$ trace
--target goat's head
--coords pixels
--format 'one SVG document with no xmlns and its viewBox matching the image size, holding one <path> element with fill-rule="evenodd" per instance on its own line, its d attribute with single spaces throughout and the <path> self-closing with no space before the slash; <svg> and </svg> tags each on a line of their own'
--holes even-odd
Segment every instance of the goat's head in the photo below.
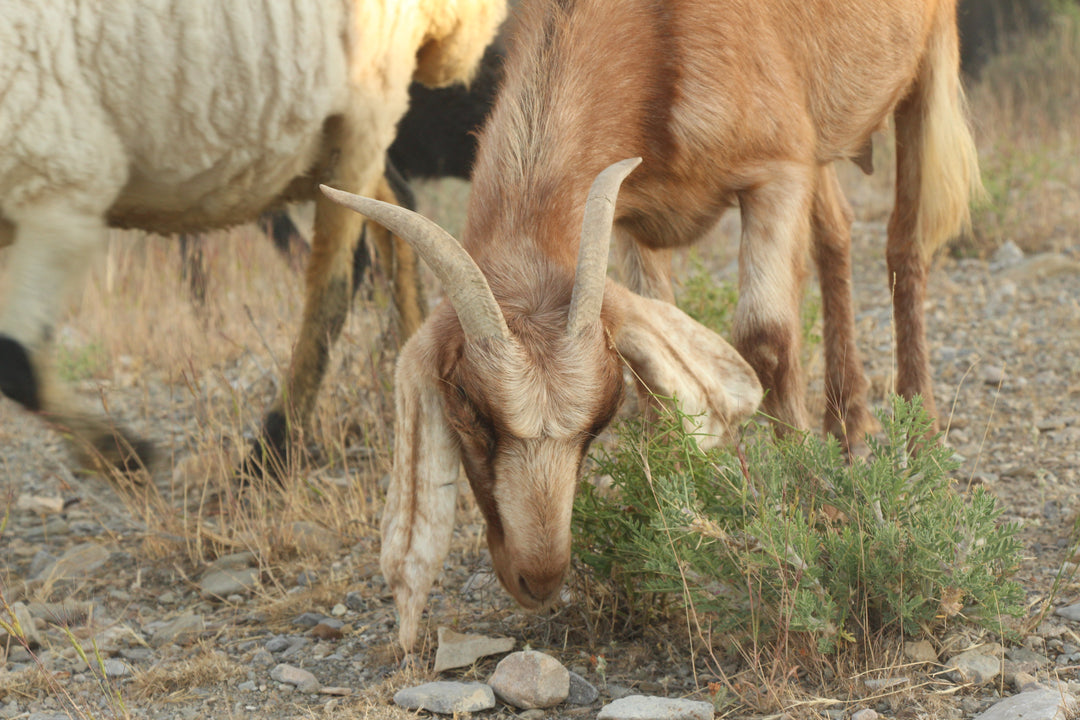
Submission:
<svg viewBox="0 0 1080 720">
<path fill-rule="evenodd" d="M 622 395 L 624 359 L 647 387 L 663 395 L 678 395 L 688 412 L 710 413 L 706 430 L 717 433 L 754 412 L 762 390 L 752 370 L 727 343 L 671 305 L 637 296 L 606 278 L 608 250 L 618 186 L 640 160 L 617 162 L 598 176 L 587 201 L 575 277 L 531 264 L 528 273 L 543 275 L 522 283 L 511 251 L 491 252 L 482 270 L 454 239 L 425 218 L 404 209 L 323 188 L 332 198 L 376 220 L 412 244 L 440 278 L 448 297 L 401 353 L 396 377 L 397 415 L 394 473 L 383 521 L 383 569 L 401 611 L 403 646 L 411 647 L 423 601 L 447 551 L 453 519 L 453 487 L 460 459 L 485 518 L 493 565 L 502 584 L 524 607 L 541 607 L 556 597 L 570 560 L 570 518 L 576 487 L 590 442 L 611 421 Z"/>
</svg>

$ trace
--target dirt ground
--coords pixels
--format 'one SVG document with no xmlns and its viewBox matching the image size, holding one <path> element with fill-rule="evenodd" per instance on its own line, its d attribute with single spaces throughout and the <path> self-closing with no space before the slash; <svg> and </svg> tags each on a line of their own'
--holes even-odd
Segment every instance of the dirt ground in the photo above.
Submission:
<svg viewBox="0 0 1080 720">
<path fill-rule="evenodd" d="M 594 625 L 569 592 L 566 603 L 540 615 L 519 611 L 491 577 L 479 513 L 463 498 L 450 558 L 429 603 L 419 665 L 401 669 L 392 601 L 377 568 L 377 521 L 389 460 L 392 347 L 380 290 L 360 300 L 336 355 L 314 428 L 305 439 L 313 454 L 290 473 L 285 489 L 245 498 L 220 490 L 274 388 L 297 319 L 299 278 L 250 230 L 212 239 L 209 304 L 201 311 L 186 297 L 173 247 L 163 240 L 119 239 L 60 332 L 65 371 L 84 395 L 158 443 L 164 452 L 149 489 L 124 487 L 72 465 L 61 438 L 8 401 L 0 406 L 0 587 L 6 604 L 22 602 L 39 614 L 40 645 L 33 652 L 0 646 L 0 718 L 106 717 L 225 718 L 408 717 L 390 702 L 395 690 L 430 678 L 436 625 L 517 639 L 517 646 L 547 651 L 601 690 L 596 705 L 558 708 L 543 717 L 593 717 L 603 702 L 626 692 L 709 699 L 723 679 L 704 659 L 689 653 L 685 630 Z M 986 486 L 1001 499 L 1007 520 L 1020 522 L 1025 556 L 1019 576 L 1031 609 L 1013 641 L 1037 655 L 1032 675 L 1069 682 L 1080 681 L 1080 626 L 1053 614 L 1054 608 L 1080 601 L 1080 584 L 1075 580 L 1080 441 L 1080 227 L 1064 227 L 1035 254 L 1005 248 L 988 259 L 940 258 L 932 276 L 928 312 L 936 393 L 949 444 L 964 460 L 958 484 Z M 730 704 L 723 717 L 845 717 L 866 707 L 893 718 L 970 718 L 1013 689 L 1008 673 L 976 688 L 935 675 L 936 666 L 904 667 L 896 657 L 881 659 L 875 678 L 902 678 L 893 691 L 870 691 L 860 680 L 865 667 L 801 692 L 804 701 L 784 708 Z M 882 406 L 893 376 L 892 335 L 884 258 L 885 214 L 890 203 L 882 187 L 853 180 L 855 284 L 860 340 L 876 406 Z M 216 558 L 238 554 L 249 584 L 221 598 L 203 585 Z M 305 694 L 270 678 L 278 662 L 306 668 L 326 687 L 346 688 L 347 694 Z M 702 256 L 718 278 L 731 278 L 735 227 L 727 220 Z M 987 638 L 959 627 L 932 640 L 940 661 Z M 298 621 L 305 612 L 341 621 L 335 632 L 314 630 Z M 490 659 L 448 677 L 485 680 L 495 665 Z M 820 404 L 821 359 L 809 362 L 811 400 Z M 486 716 L 511 718 L 517 712 L 501 705 Z"/>
</svg>

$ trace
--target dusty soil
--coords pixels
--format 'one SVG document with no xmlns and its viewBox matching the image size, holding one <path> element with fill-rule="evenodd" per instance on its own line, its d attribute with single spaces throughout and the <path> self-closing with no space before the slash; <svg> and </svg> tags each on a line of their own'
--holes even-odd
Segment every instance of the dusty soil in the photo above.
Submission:
<svg viewBox="0 0 1080 720">
<path fill-rule="evenodd" d="M 33 652 L 0 646 L 0 718 L 100 717 L 213 718 L 407 717 L 389 700 L 398 688 L 428 679 L 436 625 L 517 638 L 518 645 L 546 651 L 599 687 L 602 698 L 591 707 L 555 709 L 546 716 L 594 717 L 602 703 L 627 691 L 706 699 L 719 671 L 689 654 L 678 629 L 595 626 L 574 600 L 539 616 L 518 611 L 490 576 L 481 520 L 468 499 L 462 500 L 451 558 L 429 604 L 427 635 L 418 666 L 400 670 L 393 605 L 377 567 L 377 517 L 388 457 L 389 353 L 379 336 L 378 303 L 363 303 L 348 329 L 322 403 L 331 408 L 308 439 L 314 455 L 292 475 L 296 485 L 246 501 L 210 497 L 271 393 L 297 304 L 295 293 L 268 305 L 245 299 L 257 327 L 276 329 L 260 348 L 209 361 L 183 356 L 173 369 L 154 367 L 140 355 L 110 358 L 79 387 L 166 449 L 152 480 L 157 492 L 121 489 L 104 476 L 83 473 L 71 464 L 60 438 L 9 402 L 0 402 L 0 525 L 0 590 L 10 603 L 90 603 L 89 621 L 72 606 L 38 609 L 41 643 Z M 942 258 L 933 272 L 928 310 L 937 398 L 951 447 L 964 459 L 959 484 L 988 486 L 1022 528 L 1024 560 L 1019 576 L 1031 606 L 1017 640 L 1044 659 L 1033 666 L 1043 678 L 1078 681 L 1080 626 L 1053 615 L 1053 608 L 1080 600 L 1080 584 L 1074 579 L 1080 455 L 1080 231 L 1072 227 L 1036 256 L 1001 253 L 989 260 Z M 1005 675 L 982 687 L 964 686 L 933 674 L 934 668 L 894 667 L 895 656 L 874 677 L 907 677 L 895 694 L 868 691 L 853 674 L 801 693 L 822 700 L 786 708 L 793 717 L 845 718 L 865 707 L 894 718 L 970 718 L 1013 689 Z M 854 248 L 859 331 L 875 405 L 883 405 L 893 368 L 889 300 L 885 287 L 883 200 L 857 197 Z M 219 598 L 199 587 L 215 557 L 243 551 L 252 585 Z M 348 688 L 348 695 L 304 694 L 270 678 L 270 669 L 280 662 L 306 668 L 325 686 Z M 933 640 L 941 660 L 983 637 L 962 627 Z M 721 239 L 707 257 L 719 276 L 729 275 L 732 243 Z M 342 621 L 336 632 L 314 630 L 296 622 L 305 611 Z M 84 316 L 75 313 L 67 323 L 75 347 L 89 346 Z M 485 680 L 495 663 L 489 660 L 449 677 Z M 724 717 L 780 717 L 735 703 Z M 227 335 L 216 323 L 227 310 L 211 311 L 201 333 Z M 820 358 L 810 362 L 811 392 L 820 396 Z M 512 717 L 516 712 L 502 705 L 486 715 Z M 111 663 L 102 682 L 96 656 Z M 173 621 L 186 616 L 193 624 L 181 628 Z M 71 636 L 56 625 L 67 619 Z"/>
</svg>

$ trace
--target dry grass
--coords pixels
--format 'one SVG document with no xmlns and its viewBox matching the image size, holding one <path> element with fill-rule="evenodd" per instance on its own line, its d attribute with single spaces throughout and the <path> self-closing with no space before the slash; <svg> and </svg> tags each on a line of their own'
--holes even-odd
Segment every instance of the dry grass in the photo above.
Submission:
<svg viewBox="0 0 1080 720">
<path fill-rule="evenodd" d="M 253 487 L 241 494 L 231 477 L 287 362 L 301 304 L 302 283 L 256 230 L 244 228 L 212 239 L 208 244 L 209 281 L 206 308 L 197 308 L 180 276 L 180 260 L 174 244 L 159 239 L 118 236 L 112 240 L 102 267 L 93 274 L 83 294 L 78 315 L 69 319 L 65 353 L 76 356 L 91 349 L 102 360 L 95 378 L 71 378 L 86 387 L 134 387 L 149 401 L 151 394 L 169 393 L 172 407 L 163 414 L 136 420 L 168 454 L 155 484 L 117 483 L 122 499 L 147 527 L 145 550 L 150 557 L 163 557 L 181 545 L 189 560 L 197 564 L 223 553 L 249 550 L 267 565 L 290 558 L 290 543 L 282 543 L 282 530 L 298 520 L 320 524 L 349 544 L 373 533 L 378 479 L 388 468 L 389 367 L 393 349 L 384 337 L 386 313 L 362 298 L 342 337 L 315 416 L 301 443 L 315 458 L 300 453 L 280 486 Z M 162 404 L 157 396 L 134 411 Z"/>
<path fill-rule="evenodd" d="M 970 89 L 969 96 L 977 136 L 984 181 L 989 194 L 988 202 L 975 215 L 975 238 L 957 247 L 963 253 L 984 254 L 1010 238 L 1026 251 L 1052 251 L 1076 243 L 1080 230 L 1080 148 L 1080 4 L 1063 4 L 1064 10 L 1055 17 L 1047 33 L 1019 39 L 1013 49 L 992 59 L 983 70 L 980 82 Z"/>
<path fill-rule="evenodd" d="M 247 676 L 247 669 L 220 651 L 207 644 L 202 644 L 182 661 L 153 667 L 144 672 L 137 673 L 128 690 L 135 699 L 153 699 L 157 703 L 176 703 L 195 698 L 194 689 L 221 684 L 231 685 Z"/>
</svg>

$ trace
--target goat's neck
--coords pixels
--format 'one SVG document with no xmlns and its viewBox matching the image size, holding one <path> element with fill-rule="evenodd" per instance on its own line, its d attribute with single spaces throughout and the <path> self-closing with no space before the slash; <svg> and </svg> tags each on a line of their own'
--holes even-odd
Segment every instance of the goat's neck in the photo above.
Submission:
<svg viewBox="0 0 1080 720">
<path fill-rule="evenodd" d="M 595 176 L 610 164 L 628 157 L 645 156 L 646 164 L 634 177 L 650 170 L 650 155 L 663 155 L 670 140 L 667 136 L 668 109 L 677 77 L 665 59 L 672 49 L 663 45 L 668 12 L 652 3 L 625 0 L 616 12 L 604 12 L 604 3 L 582 3 L 567 12 L 541 2 L 532 7 L 522 21 L 522 29 L 508 59 L 505 82 L 480 141 L 465 235 L 466 248 L 481 262 L 487 256 L 536 254 L 572 274 L 576 265 L 578 242 L 587 193 Z"/>
</svg>

